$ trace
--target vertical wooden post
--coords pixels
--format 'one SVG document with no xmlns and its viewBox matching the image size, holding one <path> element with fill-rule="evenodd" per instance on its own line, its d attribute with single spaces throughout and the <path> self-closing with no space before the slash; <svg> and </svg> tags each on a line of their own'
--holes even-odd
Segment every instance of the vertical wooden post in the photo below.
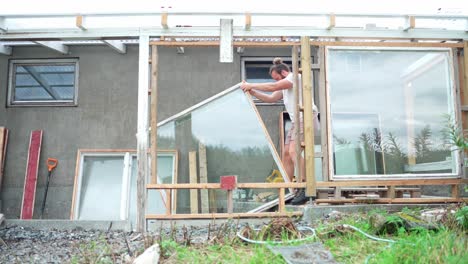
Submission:
<svg viewBox="0 0 468 264">
<path fill-rule="evenodd" d="M 234 190 L 231 189 L 227 190 L 227 213 L 231 214 L 232 212 L 233 214 L 233 191 Z"/>
<path fill-rule="evenodd" d="M 396 195 L 395 194 L 395 186 L 389 186 L 388 189 L 387 194 L 387 198 L 394 199 Z"/>
<path fill-rule="evenodd" d="M 207 168 L 206 150 L 206 146 L 202 143 L 199 143 L 199 154 L 198 152 L 199 160 L 199 169 L 200 183 L 208 183 Z M 209 213 L 209 202 L 215 202 L 213 201 L 209 201 L 208 193 L 208 189 L 201 189 L 200 191 L 201 207 L 201 213 Z"/>
<path fill-rule="evenodd" d="M 146 232 L 146 223 L 145 219 L 146 207 L 146 192 L 145 183 L 149 176 L 148 163 L 148 150 L 149 146 L 148 137 L 148 102 L 149 98 L 148 93 L 148 85 L 149 73 L 148 69 L 149 53 L 149 35 L 141 35 L 139 38 L 139 52 L 138 85 L 138 107 L 137 130 L 137 161 L 138 165 L 137 186 L 137 220 L 136 227 L 138 232 Z"/>
<path fill-rule="evenodd" d="M 295 160 L 295 166 L 297 169 L 296 181 L 300 183 L 303 179 L 301 178 L 303 173 L 303 169 L 301 165 L 301 143 L 302 139 L 300 137 L 300 114 L 299 110 L 300 104 L 302 104 L 301 100 L 299 84 L 299 74 L 298 59 L 299 61 L 298 54 L 298 46 L 292 46 L 292 68 L 294 80 L 293 87 L 295 108 L 294 109 L 294 120 L 292 120 L 295 125 L 294 135 L 295 141 L 295 149 L 296 153 Z M 292 175 L 288 175 L 292 180 Z"/>
<path fill-rule="evenodd" d="M 157 84 L 158 76 L 158 46 L 152 46 L 151 63 L 151 107 L 150 111 L 151 121 L 151 132 L 150 136 L 151 142 L 151 183 L 156 185 L 157 181 L 157 92 L 158 88 Z"/>
<path fill-rule="evenodd" d="M 456 199 L 460 198 L 459 187 L 460 186 L 453 184 L 455 185 L 451 185 L 451 194 L 452 198 Z"/>
<path fill-rule="evenodd" d="M 279 202 L 278 200 L 279 211 L 280 213 L 284 213 L 285 211 L 285 189 L 283 188 L 279 188 Z"/>
<path fill-rule="evenodd" d="M 326 84 L 326 70 L 325 51 L 325 47 L 321 46 L 319 48 L 319 64 L 320 68 L 319 79 L 319 98 L 320 106 L 319 104 L 320 114 L 320 123 L 321 141 L 322 163 L 322 175 L 323 181 L 329 181 L 329 167 L 328 144 L 328 134 L 327 117 L 327 113 Z"/>
<path fill-rule="evenodd" d="M 316 187 L 315 170 L 314 157 L 315 153 L 314 146 L 314 132 L 313 109 L 312 73 L 311 68 L 310 37 L 301 37 L 301 57 L 302 79 L 302 88 L 304 111 L 304 126 L 305 148 L 305 164 L 306 186 L 306 196 L 311 197 L 316 197 Z"/>
<path fill-rule="evenodd" d="M 166 192 L 166 215 L 172 215 L 172 191 L 174 190 L 170 189 L 167 189 Z"/>
<path fill-rule="evenodd" d="M 193 151 L 189 152 L 189 173 L 190 183 L 198 183 L 197 174 L 197 161 L 196 156 L 197 152 L 196 151 Z M 190 189 L 190 203 L 191 213 L 193 214 L 197 214 L 199 213 L 198 202 L 198 189 Z"/>
</svg>

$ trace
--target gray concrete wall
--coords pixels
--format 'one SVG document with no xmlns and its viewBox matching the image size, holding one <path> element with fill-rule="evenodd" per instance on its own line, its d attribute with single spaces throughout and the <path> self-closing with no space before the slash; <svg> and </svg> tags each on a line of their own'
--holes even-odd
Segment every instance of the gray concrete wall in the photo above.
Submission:
<svg viewBox="0 0 468 264">
<path fill-rule="evenodd" d="M 45 219 L 69 219 L 73 190 L 77 150 L 82 148 L 101 149 L 136 148 L 137 104 L 138 46 L 129 46 L 126 54 L 122 55 L 105 46 L 70 46 L 70 54 L 65 56 L 41 47 L 15 47 L 12 56 L 0 56 L 0 126 L 5 126 L 11 131 L 7 155 L 5 173 L 0 195 L 3 213 L 10 219 L 19 218 L 23 189 L 30 130 L 44 129 L 34 217 L 38 217 L 45 187 L 47 171 L 45 164 L 47 157 L 59 158 L 59 165 L 53 174 L 49 187 L 46 210 L 44 215 Z M 233 63 L 219 63 L 219 48 L 185 48 L 185 54 L 177 54 L 175 48 L 161 47 L 159 51 L 159 86 L 158 119 L 163 120 L 241 81 L 241 56 L 290 56 L 290 49 L 247 49 L 243 55 L 235 54 Z M 8 59 L 60 58 L 61 57 L 78 57 L 80 65 L 78 107 L 6 107 Z M 283 110 L 284 106 L 259 106 L 259 110 L 275 143 L 278 144 L 278 124 L 279 112 Z"/>
</svg>

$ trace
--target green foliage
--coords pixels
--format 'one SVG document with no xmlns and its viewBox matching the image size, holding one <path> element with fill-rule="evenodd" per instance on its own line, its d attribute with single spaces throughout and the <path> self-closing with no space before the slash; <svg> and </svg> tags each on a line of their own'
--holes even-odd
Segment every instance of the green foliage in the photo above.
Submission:
<svg viewBox="0 0 468 264">
<path fill-rule="evenodd" d="M 90 241 L 89 243 L 85 243 L 78 245 L 80 253 L 79 255 L 72 256 L 70 263 L 74 264 L 82 263 L 103 264 L 110 264 L 114 263 L 113 259 L 111 258 L 113 253 L 110 246 L 104 237 L 100 237 L 98 241 Z"/>
<path fill-rule="evenodd" d="M 459 226 L 464 230 L 468 230 L 468 206 L 463 206 L 462 208 L 458 210 L 455 214 L 455 218 Z"/>
</svg>

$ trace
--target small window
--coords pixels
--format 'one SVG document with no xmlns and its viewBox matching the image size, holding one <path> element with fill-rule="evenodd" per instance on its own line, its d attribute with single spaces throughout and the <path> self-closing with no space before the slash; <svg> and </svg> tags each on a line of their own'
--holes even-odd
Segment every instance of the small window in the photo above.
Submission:
<svg viewBox="0 0 468 264">
<path fill-rule="evenodd" d="M 9 65 L 9 69 L 8 106 L 77 106 L 78 76 L 78 59 L 38 59 L 36 60 L 10 60 Z"/>
<path fill-rule="evenodd" d="M 270 66 L 272 65 L 273 57 L 251 57 L 247 58 L 242 58 L 242 80 L 245 80 L 247 82 L 255 83 L 276 82 L 271 77 L 269 73 Z M 283 61 L 292 69 L 291 58 L 283 58 Z M 254 98 L 255 104 L 270 104 L 262 102 L 258 99 Z M 275 104 L 283 104 L 283 100 L 278 100 Z"/>
</svg>

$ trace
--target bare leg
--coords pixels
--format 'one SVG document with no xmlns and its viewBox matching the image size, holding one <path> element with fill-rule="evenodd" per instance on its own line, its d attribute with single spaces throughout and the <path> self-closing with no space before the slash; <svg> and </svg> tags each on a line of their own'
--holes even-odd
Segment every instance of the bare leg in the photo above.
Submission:
<svg viewBox="0 0 468 264">
<path fill-rule="evenodd" d="M 288 147 L 292 144 L 286 144 L 288 145 L 284 145 L 284 148 L 282 152 L 282 162 L 286 173 L 288 178 L 292 183 L 294 176 L 294 164 L 293 160 L 290 156 L 289 151 L 290 147 Z"/>
<path fill-rule="evenodd" d="M 289 150 L 288 153 L 292 163 L 292 169 L 294 173 L 294 167 L 296 160 L 296 156 L 295 141 L 293 140 L 289 142 L 291 143 L 287 145 Z M 305 172 L 304 174 L 305 169 L 304 164 L 305 166 L 304 159 L 301 154 L 300 161 L 300 169 L 299 171 L 300 177 L 298 177 L 298 182 L 305 182 Z"/>
</svg>

